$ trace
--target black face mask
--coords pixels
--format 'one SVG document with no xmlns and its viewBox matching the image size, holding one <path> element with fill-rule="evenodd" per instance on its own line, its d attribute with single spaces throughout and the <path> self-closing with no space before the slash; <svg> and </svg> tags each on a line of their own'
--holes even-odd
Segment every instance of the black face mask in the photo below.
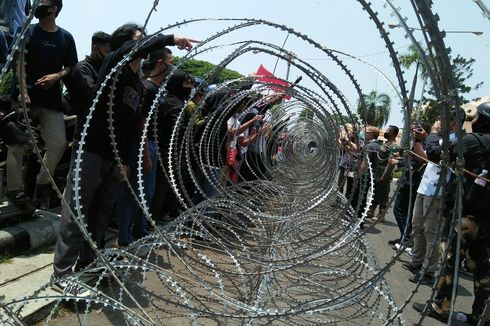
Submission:
<svg viewBox="0 0 490 326">
<path fill-rule="evenodd" d="M 485 124 L 484 122 L 480 121 L 480 117 L 476 122 L 472 124 L 472 131 L 475 133 L 489 133 L 490 131 L 490 124 Z"/>
<path fill-rule="evenodd" d="M 185 101 L 189 100 L 191 92 L 192 92 L 192 88 L 183 88 L 182 95 L 183 99 L 187 100 Z"/>
<path fill-rule="evenodd" d="M 41 19 L 46 17 L 50 15 L 51 13 L 52 12 L 48 12 L 49 8 L 54 7 L 54 6 L 45 5 L 41 5 L 39 6 L 38 6 L 35 12 L 35 16 L 37 19 Z"/>
</svg>

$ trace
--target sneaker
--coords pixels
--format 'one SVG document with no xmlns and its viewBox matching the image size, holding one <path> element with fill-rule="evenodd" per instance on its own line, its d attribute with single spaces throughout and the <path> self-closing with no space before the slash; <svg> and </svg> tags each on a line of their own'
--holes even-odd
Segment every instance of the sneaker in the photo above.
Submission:
<svg viewBox="0 0 490 326">
<path fill-rule="evenodd" d="M 381 217 L 379 213 L 378 215 L 373 217 L 372 220 L 374 221 L 378 221 L 382 223 L 384 223 L 386 221 L 385 216 Z"/>
<path fill-rule="evenodd" d="M 415 274 L 410 277 L 409 276 L 409 281 L 413 283 L 419 283 L 425 285 L 431 285 L 434 283 L 435 279 L 433 275 L 428 273 L 424 273 L 423 276 L 420 271 L 419 273 Z"/>
<path fill-rule="evenodd" d="M 437 320 L 441 322 L 446 324 L 448 321 L 448 316 L 445 316 L 441 315 L 435 311 L 435 309 L 431 306 L 430 305 L 427 309 L 427 314 L 428 316 Z M 412 306 L 414 310 L 420 313 L 422 313 L 424 311 L 425 305 L 426 304 L 414 302 Z"/>
<path fill-rule="evenodd" d="M 408 247 L 405 246 L 404 249 L 404 253 L 411 257 L 412 257 L 412 248 Z M 395 244 L 394 247 L 395 250 L 400 250 L 402 246 L 399 242 L 398 244 Z"/>
<path fill-rule="evenodd" d="M 86 297 L 90 296 L 91 292 L 91 291 L 77 284 L 71 283 L 69 283 L 64 280 L 57 280 L 51 285 L 52 289 L 58 292 L 67 296 L 80 297 Z"/>
<path fill-rule="evenodd" d="M 422 265 L 418 264 L 415 264 L 411 262 L 407 263 L 402 263 L 402 267 L 407 270 L 414 274 L 418 274 L 420 272 Z"/>
<path fill-rule="evenodd" d="M 9 192 L 8 197 L 11 202 L 15 205 L 17 205 L 26 204 L 31 202 L 31 198 L 23 191 L 21 190 L 17 190 L 19 191 L 13 191 Z"/>
</svg>

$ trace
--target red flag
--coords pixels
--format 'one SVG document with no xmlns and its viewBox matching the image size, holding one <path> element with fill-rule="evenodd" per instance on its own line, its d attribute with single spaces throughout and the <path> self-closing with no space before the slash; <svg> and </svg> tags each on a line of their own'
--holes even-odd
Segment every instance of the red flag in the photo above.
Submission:
<svg viewBox="0 0 490 326">
<path fill-rule="evenodd" d="M 278 79 L 269 71 L 262 65 L 260 65 L 260 66 L 256 73 L 257 76 L 271 76 L 269 77 L 258 77 L 257 80 L 266 83 L 270 83 L 284 86 L 285 87 L 289 87 L 290 85 L 291 84 L 286 81 L 280 80 Z M 283 88 L 275 86 L 271 86 L 270 88 L 275 92 L 282 93 L 285 91 Z M 291 95 L 287 95 L 283 97 L 288 100 L 291 99 Z"/>
</svg>

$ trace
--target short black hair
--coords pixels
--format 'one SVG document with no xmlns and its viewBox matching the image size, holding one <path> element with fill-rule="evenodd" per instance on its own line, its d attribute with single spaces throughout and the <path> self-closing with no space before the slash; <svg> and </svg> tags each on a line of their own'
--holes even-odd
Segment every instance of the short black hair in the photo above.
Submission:
<svg viewBox="0 0 490 326">
<path fill-rule="evenodd" d="M 453 120 L 457 122 L 458 114 L 460 119 L 459 124 L 461 126 L 463 126 L 466 116 L 466 114 L 464 110 L 462 108 L 458 107 L 454 107 L 452 108 L 451 109 L 451 120 Z"/>
<path fill-rule="evenodd" d="M 108 34 L 104 32 L 100 31 L 93 33 L 91 40 L 93 46 L 94 45 L 107 44 L 111 42 L 111 36 Z"/>
<path fill-rule="evenodd" d="M 397 136 L 399 132 L 399 128 L 397 126 L 393 125 L 389 125 L 389 127 L 392 132 L 395 138 Z"/>
<path fill-rule="evenodd" d="M 128 23 L 121 26 L 115 30 L 111 36 L 110 44 L 113 51 L 119 49 L 122 45 L 128 41 L 132 40 L 135 33 L 139 31 L 145 35 L 143 27 L 134 23 Z"/>
<path fill-rule="evenodd" d="M 153 64 L 156 64 L 158 60 L 165 60 L 168 56 L 172 55 L 172 51 L 166 47 L 163 47 L 165 48 L 155 50 L 151 52 L 150 53 L 148 59 L 149 57 L 149 61 Z"/>
<path fill-rule="evenodd" d="M 60 12 L 63 6 L 62 0 L 50 0 L 50 2 L 53 6 L 57 6 L 57 10 L 56 15 L 57 17 Z"/>
</svg>

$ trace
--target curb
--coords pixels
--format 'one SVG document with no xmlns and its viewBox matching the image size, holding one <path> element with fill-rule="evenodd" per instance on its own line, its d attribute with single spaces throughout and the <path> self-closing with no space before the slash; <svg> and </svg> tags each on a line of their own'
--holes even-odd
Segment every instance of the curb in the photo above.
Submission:
<svg viewBox="0 0 490 326">
<path fill-rule="evenodd" d="M 44 246 L 53 244 L 57 238 L 60 219 L 60 215 L 55 213 L 43 210 L 36 210 L 33 215 L 35 220 L 18 224 L 18 225 L 0 230 L 0 252 L 17 253 L 24 251 L 36 249 Z"/>
</svg>

